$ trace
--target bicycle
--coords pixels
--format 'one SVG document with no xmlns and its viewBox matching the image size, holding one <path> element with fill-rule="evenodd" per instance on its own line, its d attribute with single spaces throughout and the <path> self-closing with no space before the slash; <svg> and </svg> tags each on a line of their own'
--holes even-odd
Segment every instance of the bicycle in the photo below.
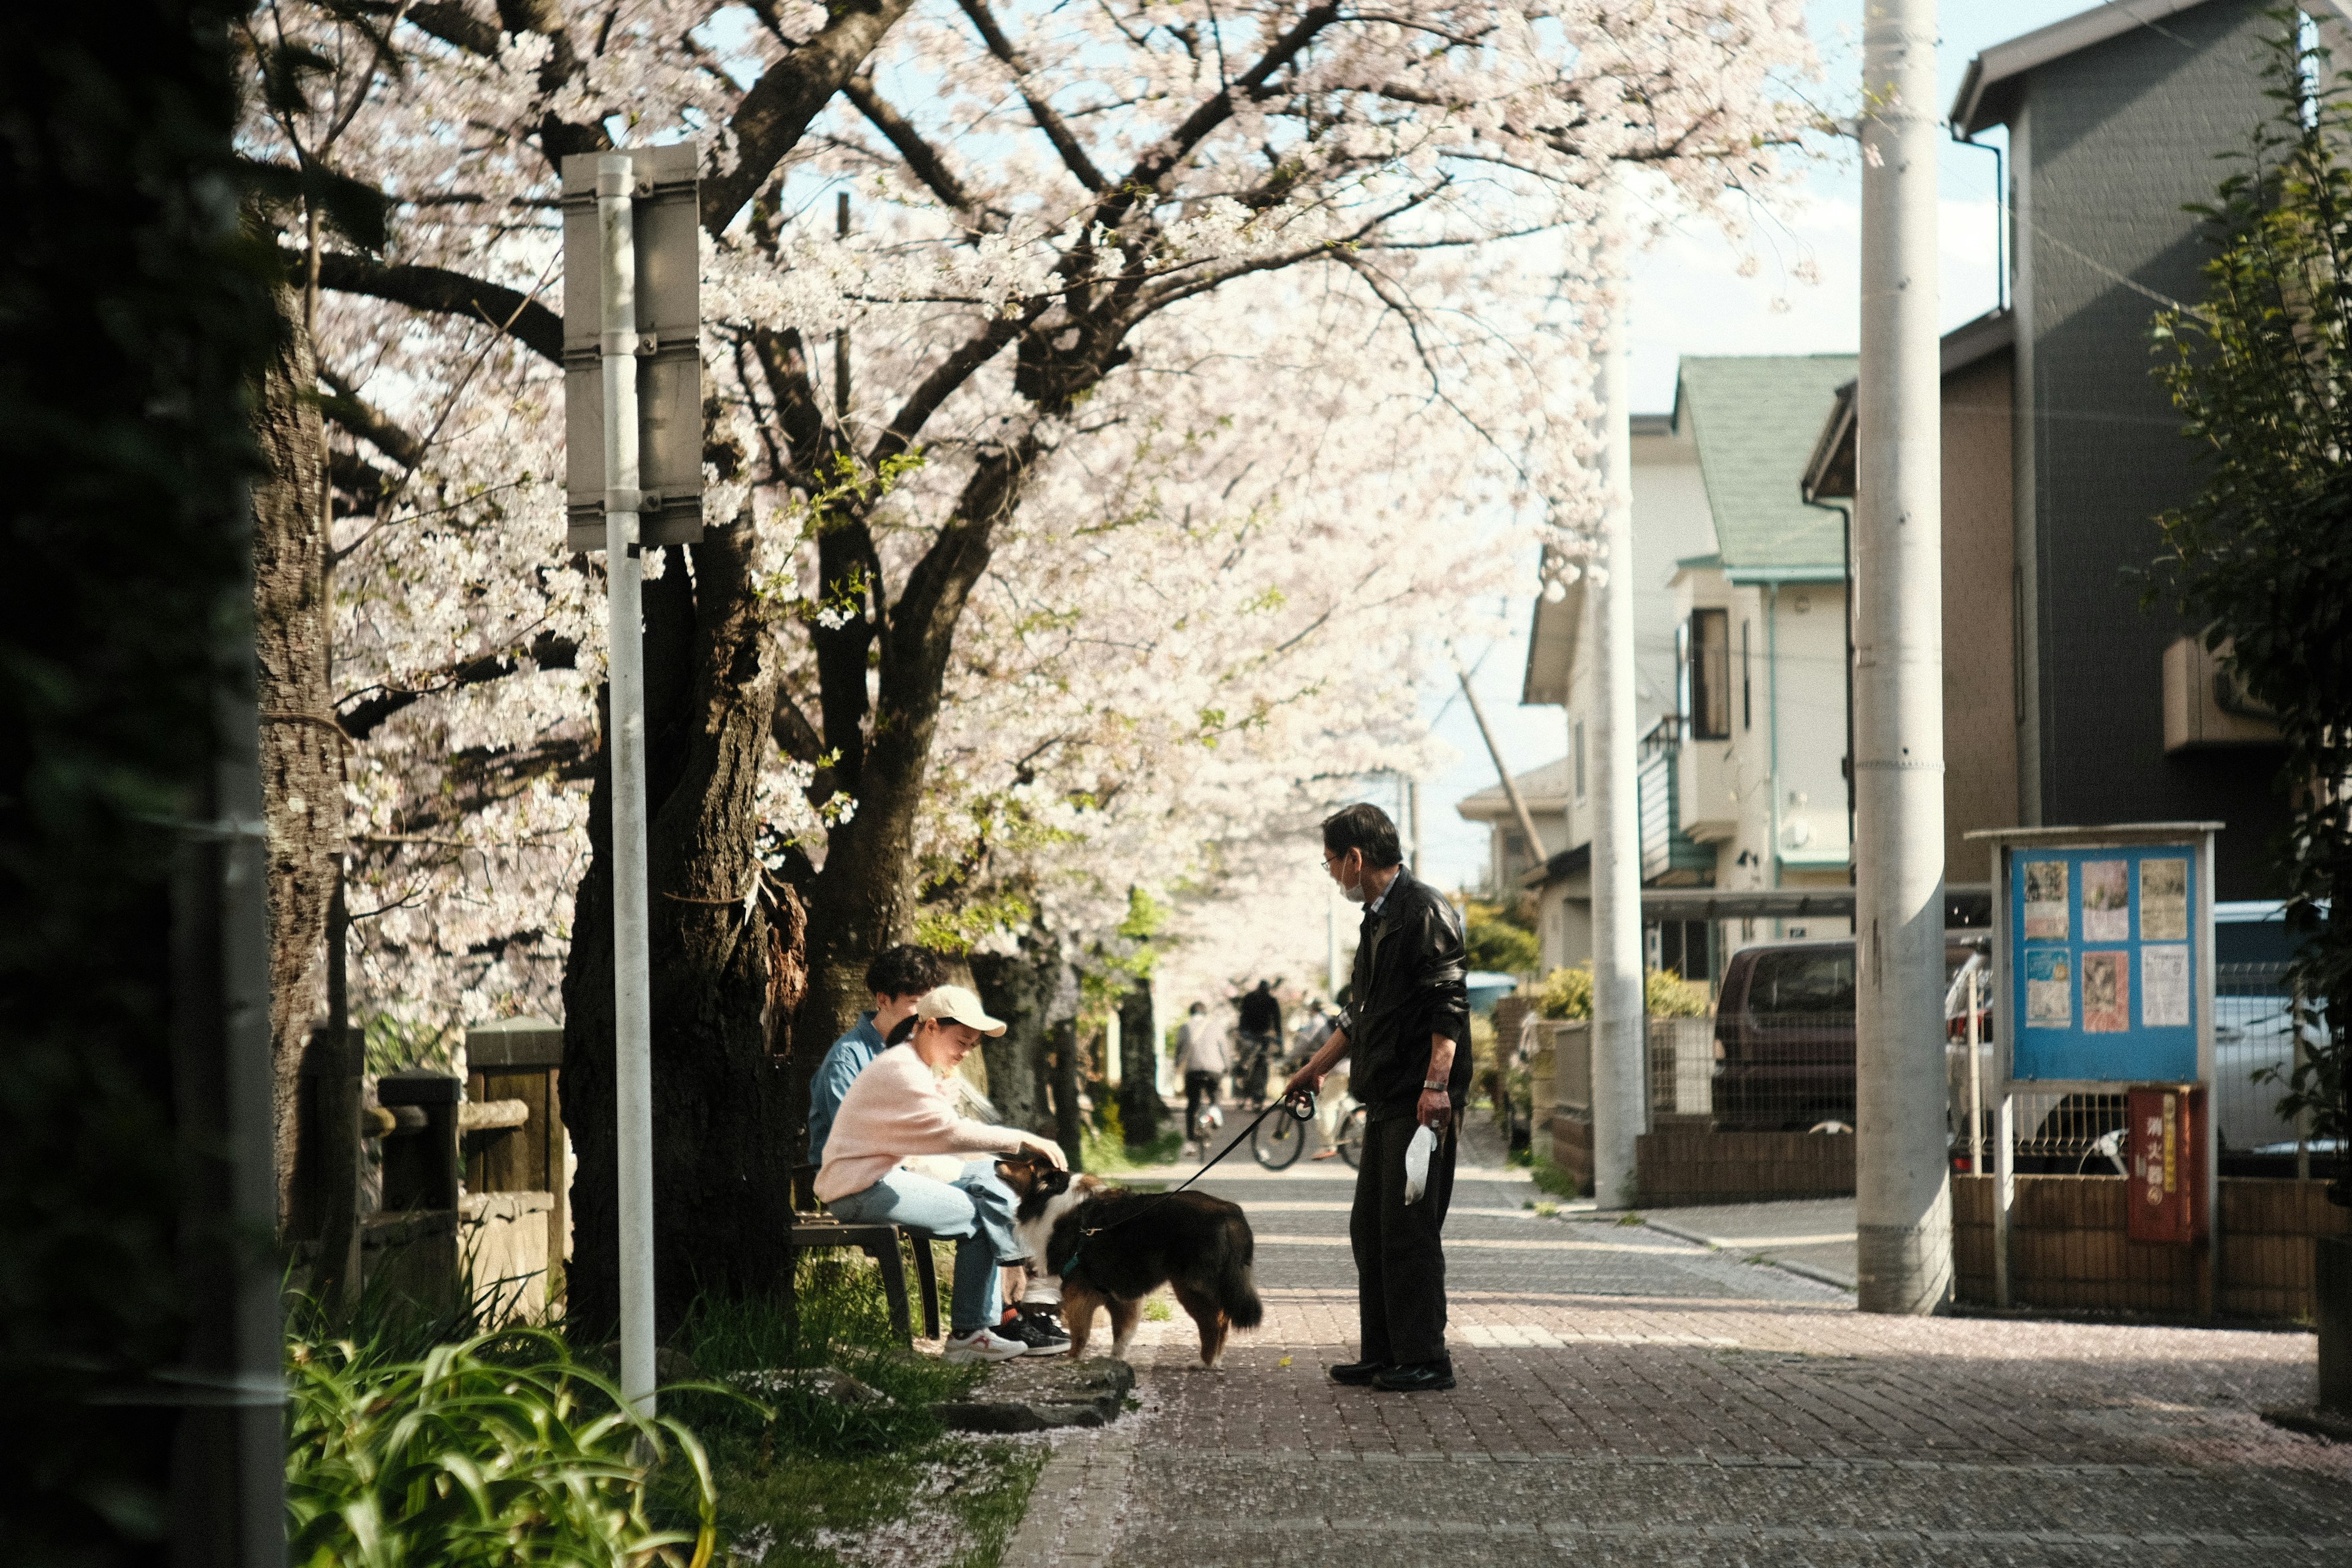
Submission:
<svg viewBox="0 0 2352 1568">
<path fill-rule="evenodd" d="M 1287 1120 L 1269 1120 L 1252 1129 L 1252 1153 L 1261 1166 L 1272 1172 L 1286 1169 L 1297 1162 L 1310 1142 L 1309 1124 Z M 1369 1109 L 1349 1097 L 1343 1100 L 1334 1148 L 1351 1169 L 1360 1169 Z"/>
</svg>

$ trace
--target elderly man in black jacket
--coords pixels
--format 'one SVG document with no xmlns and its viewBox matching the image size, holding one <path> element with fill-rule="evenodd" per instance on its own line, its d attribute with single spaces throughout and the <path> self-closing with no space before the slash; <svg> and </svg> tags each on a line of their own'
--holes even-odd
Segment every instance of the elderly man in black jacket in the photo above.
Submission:
<svg viewBox="0 0 2352 1568">
<path fill-rule="evenodd" d="M 1317 1089 L 1340 1058 L 1351 1058 L 1352 1089 L 1370 1110 L 1349 1229 L 1360 1278 L 1360 1360 L 1328 1369 L 1335 1381 L 1402 1393 L 1450 1389 L 1456 1384 L 1444 1338 L 1446 1320 L 1441 1231 L 1450 1198 L 1455 1153 L 1452 1122 L 1471 1079 L 1465 946 L 1461 919 L 1450 902 L 1402 868 L 1396 826 L 1379 808 L 1361 803 L 1341 810 L 1322 823 L 1326 866 L 1349 900 L 1365 904 L 1365 913 L 1351 976 L 1352 999 L 1327 1040 L 1288 1082 L 1288 1090 Z M 1423 1197 L 1404 1202 L 1405 1153 L 1417 1127 L 1438 1133 Z"/>
</svg>

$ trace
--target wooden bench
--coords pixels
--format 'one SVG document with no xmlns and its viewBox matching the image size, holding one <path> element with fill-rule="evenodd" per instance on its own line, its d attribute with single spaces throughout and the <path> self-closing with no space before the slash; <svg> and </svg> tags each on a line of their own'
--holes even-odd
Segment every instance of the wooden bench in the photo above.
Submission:
<svg viewBox="0 0 2352 1568">
<path fill-rule="evenodd" d="M 813 1192 L 817 1165 L 796 1165 L 793 1176 L 794 1219 L 788 1240 L 794 1258 L 802 1251 L 851 1248 L 864 1251 L 877 1261 L 895 1334 L 911 1347 L 913 1337 L 907 1281 L 899 1247 L 901 1238 L 911 1243 L 927 1340 L 940 1336 L 936 1268 L 930 1234 L 911 1227 L 885 1223 L 855 1223 L 839 1220 L 824 1212 Z"/>
</svg>

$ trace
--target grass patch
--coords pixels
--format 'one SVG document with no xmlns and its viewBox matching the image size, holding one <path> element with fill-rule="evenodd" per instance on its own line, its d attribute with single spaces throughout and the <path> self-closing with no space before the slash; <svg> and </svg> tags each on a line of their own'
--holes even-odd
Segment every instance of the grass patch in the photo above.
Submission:
<svg viewBox="0 0 2352 1568">
<path fill-rule="evenodd" d="M 1559 1168 L 1545 1156 L 1534 1154 L 1530 1151 L 1530 1157 L 1526 1163 L 1532 1183 L 1538 1190 L 1559 1199 L 1574 1199 L 1581 1195 L 1579 1182 L 1573 1174 Z"/>
<path fill-rule="evenodd" d="M 1534 1212 L 1538 1217 L 1549 1218 L 1557 1215 L 1559 1211 L 1559 1205 L 1554 1203 L 1545 1202 L 1532 1205 Z"/>
<path fill-rule="evenodd" d="M 1639 1226 L 1645 1223 L 1644 1217 L 1637 1211 L 1629 1211 L 1619 1217 L 1614 1223 L 1620 1226 Z"/>
<path fill-rule="evenodd" d="M 1081 1163 L 1087 1171 L 1104 1175 L 1172 1163 L 1181 1157 L 1182 1146 L 1181 1127 L 1170 1127 L 1147 1145 L 1128 1145 L 1116 1128 L 1106 1130 L 1087 1127 L 1082 1136 Z"/>
<path fill-rule="evenodd" d="M 1143 1320 L 1152 1322 L 1172 1322 L 1174 1316 L 1174 1307 L 1166 1296 L 1156 1293 L 1146 1300 L 1143 1310 Z"/>
<path fill-rule="evenodd" d="M 681 1390 L 663 1405 L 702 1436 L 718 1490 L 719 1564 L 760 1563 L 762 1568 L 840 1568 L 840 1547 L 865 1538 L 880 1559 L 950 1561 L 958 1568 L 996 1568 L 1006 1539 L 1018 1522 L 1045 1455 L 1034 1446 L 973 1441 L 948 1432 L 930 1412 L 934 1403 L 963 1396 L 986 1374 L 980 1365 L 950 1365 L 896 1343 L 872 1260 L 854 1253 L 817 1253 L 799 1258 L 794 1303 L 771 1298 L 701 1300 L 672 1342 L 714 1383 L 743 1372 L 834 1366 L 888 1397 L 881 1403 L 847 1404 L 797 1387 L 760 1395 L 760 1405 Z M 943 1246 L 938 1270 L 943 1288 L 952 1269 Z"/>
</svg>

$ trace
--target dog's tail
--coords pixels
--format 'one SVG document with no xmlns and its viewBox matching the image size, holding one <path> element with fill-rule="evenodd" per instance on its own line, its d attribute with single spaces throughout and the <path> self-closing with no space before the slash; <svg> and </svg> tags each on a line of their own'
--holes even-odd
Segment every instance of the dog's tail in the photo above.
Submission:
<svg viewBox="0 0 2352 1568">
<path fill-rule="evenodd" d="M 1234 1213 L 1222 1228 L 1213 1285 L 1219 1306 L 1235 1328 L 1255 1329 L 1263 1322 L 1264 1311 L 1254 1280 L 1254 1236 L 1244 1216 Z"/>
</svg>

